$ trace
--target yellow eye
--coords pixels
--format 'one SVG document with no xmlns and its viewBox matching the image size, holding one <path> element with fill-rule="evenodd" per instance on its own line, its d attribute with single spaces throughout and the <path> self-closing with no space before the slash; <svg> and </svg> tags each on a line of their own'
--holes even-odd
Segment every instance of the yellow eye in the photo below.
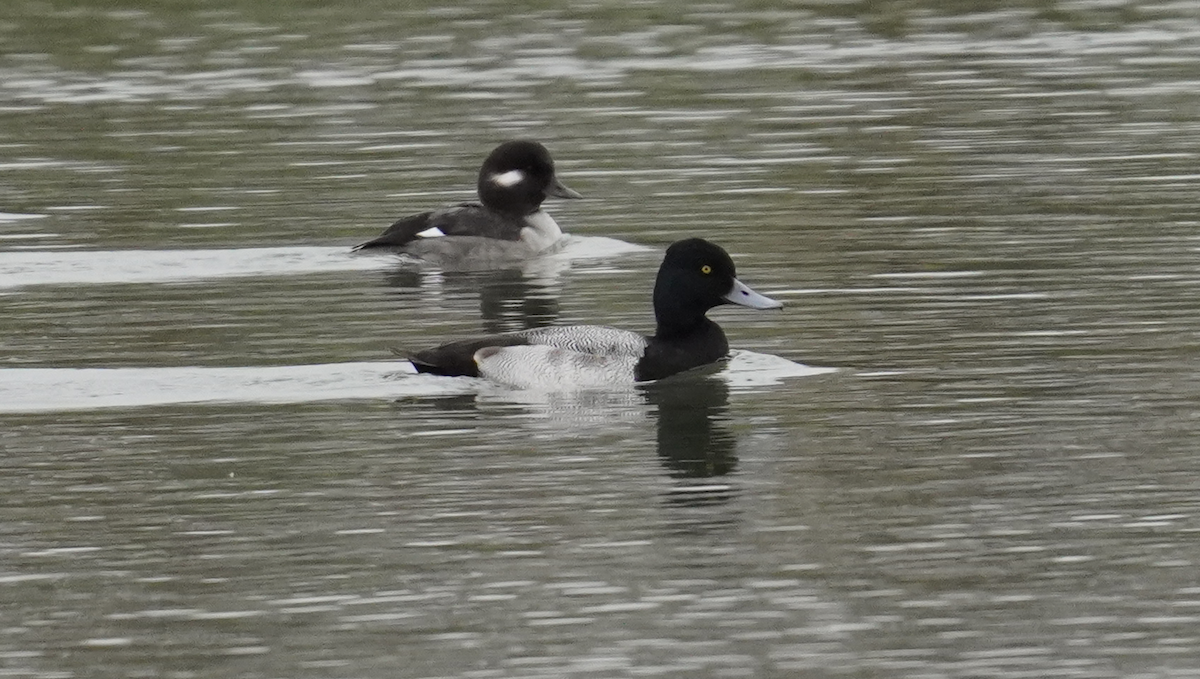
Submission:
<svg viewBox="0 0 1200 679">
<path fill-rule="evenodd" d="M 701 269 L 700 269 L 703 274 L 710 274 L 712 271 L 712 267 L 706 264 L 702 265 Z"/>
</svg>

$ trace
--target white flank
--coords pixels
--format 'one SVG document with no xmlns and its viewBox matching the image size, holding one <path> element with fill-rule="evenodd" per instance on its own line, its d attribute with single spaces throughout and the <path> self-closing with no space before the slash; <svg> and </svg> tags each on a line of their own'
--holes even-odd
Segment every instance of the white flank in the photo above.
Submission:
<svg viewBox="0 0 1200 679">
<path fill-rule="evenodd" d="M 482 376 L 496 383 L 515 388 L 558 391 L 627 385 L 634 383 L 634 369 L 638 359 L 632 356 L 602 356 L 543 345 L 520 345 L 500 348 L 487 348 L 476 352 L 475 359 Z"/>
</svg>

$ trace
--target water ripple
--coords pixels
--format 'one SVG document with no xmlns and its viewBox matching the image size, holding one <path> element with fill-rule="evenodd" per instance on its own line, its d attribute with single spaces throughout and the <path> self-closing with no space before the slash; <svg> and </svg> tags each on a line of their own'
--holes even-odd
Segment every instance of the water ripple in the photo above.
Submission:
<svg viewBox="0 0 1200 679">
<path fill-rule="evenodd" d="M 502 389 L 478 379 L 418 375 L 406 361 L 388 361 L 285 366 L 100 368 L 0 368 L 0 412 L 19 413 L 143 407 L 190 403 L 242 403 L 279 404 L 352 399 L 395 399 L 405 397 L 435 398 L 473 394 L 485 401 L 545 406 L 550 413 L 568 414 L 576 424 L 609 425 L 613 404 L 627 404 L 633 392 L 627 389 L 599 390 L 575 393 L 544 392 Z M 738 351 L 717 374 L 732 386 L 743 390 L 779 384 L 784 379 L 824 374 L 833 370 L 802 365 L 774 356 Z"/>
</svg>

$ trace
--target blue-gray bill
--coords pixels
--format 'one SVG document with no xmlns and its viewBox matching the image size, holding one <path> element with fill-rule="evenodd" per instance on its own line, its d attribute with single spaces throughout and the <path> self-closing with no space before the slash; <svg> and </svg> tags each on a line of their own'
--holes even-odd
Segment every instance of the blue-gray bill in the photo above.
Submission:
<svg viewBox="0 0 1200 679">
<path fill-rule="evenodd" d="M 546 194 L 549 196 L 567 199 L 580 199 L 584 197 L 581 194 L 574 190 L 566 186 L 555 176 L 546 190 Z"/>
<path fill-rule="evenodd" d="M 731 303 L 750 308 L 763 310 L 768 309 L 782 308 L 783 303 L 758 293 L 735 278 L 732 287 L 729 292 L 724 295 L 723 299 Z"/>
</svg>

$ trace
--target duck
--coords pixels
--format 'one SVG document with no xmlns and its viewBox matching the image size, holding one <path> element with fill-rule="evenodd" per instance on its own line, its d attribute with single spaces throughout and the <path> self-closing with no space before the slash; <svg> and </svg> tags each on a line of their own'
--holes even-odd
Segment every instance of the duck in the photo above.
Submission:
<svg viewBox="0 0 1200 679">
<path fill-rule="evenodd" d="M 608 326 L 587 325 L 551 326 L 463 339 L 415 352 L 397 351 L 420 373 L 449 376 L 479 377 L 512 388 L 553 390 L 612 386 L 654 381 L 720 361 L 729 355 L 729 344 L 721 327 L 705 315 L 711 309 L 722 304 L 733 304 L 757 310 L 780 309 L 783 303 L 756 292 L 737 279 L 734 261 L 722 247 L 701 238 L 688 238 L 669 245 L 655 279 L 652 298 L 656 329 L 652 337 Z"/>
<path fill-rule="evenodd" d="M 478 202 L 465 202 L 405 217 L 395 222 L 377 237 L 354 247 L 355 251 L 383 249 L 411 256 L 431 264 L 448 265 L 473 258 L 484 263 L 521 261 L 551 249 L 563 239 L 563 232 L 553 218 L 540 207 L 547 197 L 581 199 L 582 195 L 564 185 L 556 175 L 553 159 L 545 146 L 534 140 L 512 140 L 499 144 L 483 161 L 477 180 Z"/>
</svg>

